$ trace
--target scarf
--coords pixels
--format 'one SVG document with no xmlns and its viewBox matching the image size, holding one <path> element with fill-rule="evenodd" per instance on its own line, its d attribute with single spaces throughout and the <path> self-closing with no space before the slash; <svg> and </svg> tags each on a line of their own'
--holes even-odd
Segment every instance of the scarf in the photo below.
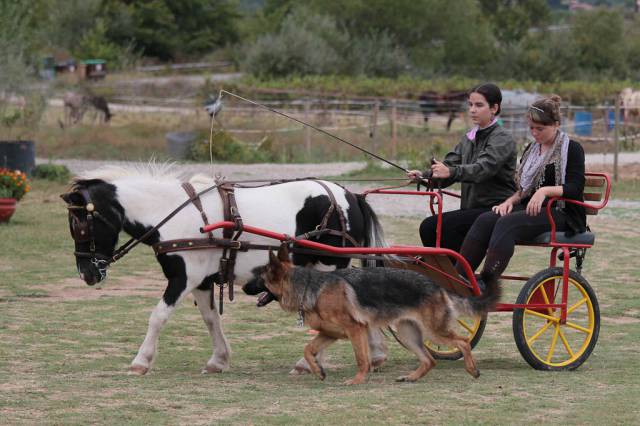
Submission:
<svg viewBox="0 0 640 426">
<path fill-rule="evenodd" d="M 561 185 L 565 183 L 566 168 L 567 162 L 569 139 L 568 134 L 558 130 L 552 147 L 543 154 L 541 152 L 541 145 L 536 143 L 532 144 L 524 153 L 519 167 L 516 174 L 516 181 L 522 193 L 522 199 L 532 195 L 534 191 L 541 187 L 545 176 L 545 167 L 549 164 L 554 164 L 555 174 L 555 185 Z"/>
<path fill-rule="evenodd" d="M 466 133 L 467 138 L 471 141 L 475 141 L 476 134 L 479 130 L 483 130 L 492 126 L 496 123 L 497 123 L 497 118 L 494 118 L 492 122 L 488 125 L 487 126 L 482 128 L 482 129 L 477 125 L 475 126 Z"/>
</svg>

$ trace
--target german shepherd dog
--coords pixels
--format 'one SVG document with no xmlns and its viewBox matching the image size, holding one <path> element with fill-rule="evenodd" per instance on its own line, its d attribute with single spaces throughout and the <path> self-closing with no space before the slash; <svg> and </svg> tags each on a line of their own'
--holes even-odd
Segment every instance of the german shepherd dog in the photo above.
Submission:
<svg viewBox="0 0 640 426">
<path fill-rule="evenodd" d="M 476 379 L 479 375 L 469 342 L 455 332 L 453 327 L 458 317 L 483 315 L 493 308 L 499 299 L 501 290 L 496 278 L 487 282 L 487 291 L 483 296 L 465 298 L 449 292 L 435 284 L 426 276 L 410 270 L 380 267 L 342 269 L 330 272 L 323 272 L 308 268 L 294 266 L 290 261 L 287 248 L 284 244 L 279 250 L 277 256 L 270 252 L 268 264 L 253 269 L 254 276 L 243 288 L 247 294 L 257 294 L 260 290 L 267 291 L 266 297 L 274 297 L 285 311 L 298 312 L 303 318 L 306 325 L 318 331 L 317 335 L 304 349 L 304 356 L 312 371 L 322 380 L 327 376 L 316 358 L 318 353 L 337 339 L 350 339 L 353 347 L 358 368 L 358 373 L 344 384 L 362 384 L 370 368 L 367 328 L 393 326 L 397 331 L 397 337 L 401 344 L 414 353 L 422 363 L 416 370 L 405 376 L 399 377 L 398 381 L 416 381 L 425 375 L 435 364 L 435 360 L 423 344 L 427 335 L 433 342 L 458 348 L 464 356 L 465 369 Z"/>
</svg>

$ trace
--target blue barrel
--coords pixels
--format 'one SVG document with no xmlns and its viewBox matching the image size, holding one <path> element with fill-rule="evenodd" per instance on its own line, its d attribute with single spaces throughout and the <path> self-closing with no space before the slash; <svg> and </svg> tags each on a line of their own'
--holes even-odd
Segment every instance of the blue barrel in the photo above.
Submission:
<svg viewBox="0 0 640 426">
<path fill-rule="evenodd" d="M 574 118 L 574 134 L 581 136 L 591 136 L 592 132 L 592 113 L 585 111 L 576 111 Z"/>
</svg>

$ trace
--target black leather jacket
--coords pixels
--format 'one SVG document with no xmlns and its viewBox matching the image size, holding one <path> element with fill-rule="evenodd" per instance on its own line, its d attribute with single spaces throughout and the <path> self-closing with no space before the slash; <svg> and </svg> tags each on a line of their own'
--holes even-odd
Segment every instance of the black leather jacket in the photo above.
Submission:
<svg viewBox="0 0 640 426">
<path fill-rule="evenodd" d="M 445 156 L 443 163 L 449 167 L 450 177 L 446 179 L 437 179 L 441 187 L 446 187 L 456 182 L 461 182 L 462 189 L 461 198 L 461 209 L 467 209 L 494 206 L 504 201 L 516 191 L 515 176 L 517 157 L 516 143 L 508 132 L 496 123 L 490 127 L 477 131 L 475 141 L 469 140 L 465 134 L 459 144 Z"/>
</svg>

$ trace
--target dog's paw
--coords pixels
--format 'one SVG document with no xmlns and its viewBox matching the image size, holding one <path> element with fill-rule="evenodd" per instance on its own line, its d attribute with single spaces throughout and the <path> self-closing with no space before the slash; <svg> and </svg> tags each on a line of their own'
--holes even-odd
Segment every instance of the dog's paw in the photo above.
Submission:
<svg viewBox="0 0 640 426">
<path fill-rule="evenodd" d="M 324 369 L 320 364 L 319 366 L 319 376 L 320 380 L 325 380 L 326 376 L 326 373 Z"/>
<path fill-rule="evenodd" d="M 355 377 L 352 379 L 348 380 L 343 383 L 345 385 L 355 385 L 362 384 L 365 382 L 365 378 Z"/>
</svg>

